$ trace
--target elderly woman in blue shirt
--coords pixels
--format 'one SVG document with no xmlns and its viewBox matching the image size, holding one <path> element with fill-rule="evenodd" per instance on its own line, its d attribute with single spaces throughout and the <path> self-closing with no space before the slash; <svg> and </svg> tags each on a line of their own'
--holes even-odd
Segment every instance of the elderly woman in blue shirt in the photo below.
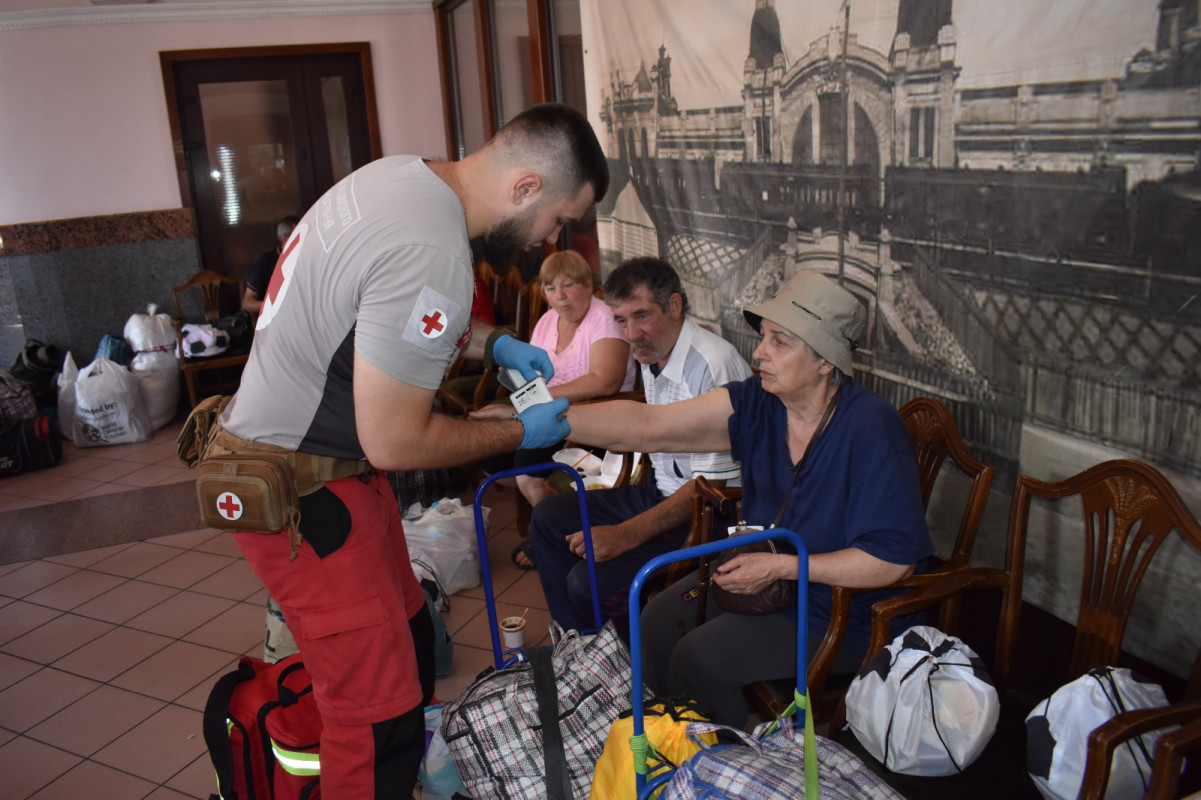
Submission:
<svg viewBox="0 0 1201 800">
<path fill-rule="evenodd" d="M 809 652 L 813 653 L 825 632 L 830 612 L 830 584 L 867 589 L 885 587 L 921 568 L 933 550 L 925 524 L 913 443 L 895 407 L 852 380 L 852 352 L 865 328 L 866 309 L 850 292 L 815 271 L 802 271 L 783 284 L 775 297 L 743 312 L 762 338 L 754 353 L 759 375 L 665 407 L 613 401 L 570 409 L 571 440 L 617 450 L 730 451 L 741 463 L 743 479 L 742 519 L 750 525 L 780 527 L 798 531 L 809 551 Z M 648 685 L 662 696 L 689 696 L 705 705 L 715 721 L 742 727 L 749 711 L 741 689 L 750 682 L 795 676 L 796 628 L 795 609 L 755 616 L 722 611 L 710 597 L 704 624 L 697 625 L 694 573 L 656 596 L 643 611 L 644 668 Z M 742 553 L 716 569 L 712 581 L 730 593 L 754 594 L 776 579 L 798 580 L 796 553 Z M 855 596 L 851 622 L 834 670 L 851 671 L 858 665 L 868 642 L 871 604 L 890 594 L 885 590 Z"/>
</svg>

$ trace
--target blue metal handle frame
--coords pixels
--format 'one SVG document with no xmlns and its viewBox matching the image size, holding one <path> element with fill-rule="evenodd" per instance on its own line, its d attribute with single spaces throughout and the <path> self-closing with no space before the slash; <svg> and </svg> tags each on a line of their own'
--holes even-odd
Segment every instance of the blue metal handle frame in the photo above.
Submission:
<svg viewBox="0 0 1201 800">
<path fill-rule="evenodd" d="M 786 539 L 794 545 L 798 554 L 797 623 L 797 692 L 806 694 L 808 553 L 804 542 L 796 532 L 778 527 L 739 535 L 660 555 L 650 560 L 640 569 L 631 585 L 629 597 L 629 627 L 632 674 L 633 737 L 641 737 L 644 732 L 644 714 L 640 612 L 640 597 L 643 586 L 651 574 L 671 563 L 699 558 L 738 546 L 771 539 Z M 636 795 L 640 800 L 670 779 L 670 773 L 658 776 L 648 785 L 643 762 L 643 770 L 635 769 Z M 803 724 L 806 709 L 797 709 L 798 722 Z"/>
<path fill-rule="evenodd" d="M 575 469 L 559 462 L 549 462 L 540 464 L 501 470 L 487 477 L 478 487 L 474 501 L 474 516 L 481 568 L 481 574 L 487 609 L 495 666 L 498 670 L 510 666 L 521 658 L 520 649 L 502 650 L 488 557 L 487 540 L 482 508 L 484 493 L 491 484 L 504 478 L 556 469 L 567 472 L 576 481 L 581 523 L 585 542 L 586 560 L 592 593 L 592 601 L 595 630 L 599 630 L 602 624 L 599 596 L 597 587 L 594 553 L 583 480 Z M 516 653 L 506 659 L 508 653 Z"/>
</svg>

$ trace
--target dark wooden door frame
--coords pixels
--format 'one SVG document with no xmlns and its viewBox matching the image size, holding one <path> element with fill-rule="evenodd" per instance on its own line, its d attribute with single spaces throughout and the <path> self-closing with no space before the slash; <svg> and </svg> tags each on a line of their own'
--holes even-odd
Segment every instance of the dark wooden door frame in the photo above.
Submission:
<svg viewBox="0 0 1201 800">
<path fill-rule="evenodd" d="M 365 112 L 367 121 L 367 138 L 371 146 L 367 161 L 382 156 L 382 149 L 376 105 L 370 47 L 368 42 L 349 42 L 274 46 L 161 51 L 159 55 L 170 131 L 182 206 L 195 210 L 184 138 L 184 126 L 179 111 L 179 99 L 176 88 L 176 65 L 181 62 L 196 61 L 211 61 L 260 58 L 335 55 L 357 55 L 362 76 Z"/>
</svg>

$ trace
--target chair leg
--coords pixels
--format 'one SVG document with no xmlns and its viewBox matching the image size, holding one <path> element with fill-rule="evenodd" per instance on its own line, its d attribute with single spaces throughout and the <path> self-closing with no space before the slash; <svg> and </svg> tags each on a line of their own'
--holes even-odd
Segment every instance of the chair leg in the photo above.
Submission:
<svg viewBox="0 0 1201 800">
<path fill-rule="evenodd" d="M 190 407 L 195 408 L 197 404 L 197 399 L 193 373 L 189 371 L 185 371 L 184 376 L 190 402 Z"/>
</svg>

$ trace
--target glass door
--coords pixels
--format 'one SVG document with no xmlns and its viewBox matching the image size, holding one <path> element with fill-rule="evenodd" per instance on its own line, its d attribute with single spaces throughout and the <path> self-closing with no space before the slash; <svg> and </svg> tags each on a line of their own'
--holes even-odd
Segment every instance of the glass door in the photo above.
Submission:
<svg viewBox="0 0 1201 800">
<path fill-rule="evenodd" d="M 174 84 L 188 189 L 195 214 L 203 266 L 240 279 L 256 256 L 275 245 L 275 227 L 282 216 L 303 214 L 325 190 L 373 157 L 366 94 L 359 54 L 323 54 L 186 60 L 173 62 Z"/>
</svg>

